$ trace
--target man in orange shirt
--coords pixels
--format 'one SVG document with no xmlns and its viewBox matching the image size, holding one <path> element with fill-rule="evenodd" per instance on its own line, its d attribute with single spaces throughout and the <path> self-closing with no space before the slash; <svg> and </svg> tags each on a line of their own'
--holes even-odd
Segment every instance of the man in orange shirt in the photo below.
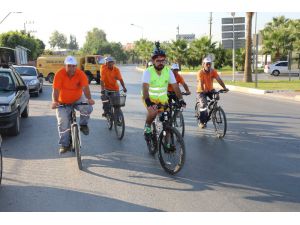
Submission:
<svg viewBox="0 0 300 225">
<path fill-rule="evenodd" d="M 200 116 L 198 111 L 196 113 L 200 120 L 200 124 L 198 125 L 202 128 L 206 128 L 207 116 L 208 118 L 207 110 L 203 110 L 207 107 L 207 98 L 208 96 L 211 100 L 212 98 L 212 94 L 214 90 L 213 87 L 213 79 L 216 79 L 218 83 L 222 86 L 225 91 L 229 91 L 228 90 L 225 85 L 221 78 L 219 76 L 216 70 L 211 68 L 211 64 L 212 62 L 210 58 L 206 57 L 203 61 L 202 65 L 202 69 L 198 71 L 197 78 L 198 85 L 197 86 L 197 101 L 199 102 L 200 106 Z"/>
<path fill-rule="evenodd" d="M 101 77 L 101 101 L 102 99 L 104 113 L 101 115 L 105 117 L 107 115 L 109 108 L 108 96 L 113 95 L 118 95 L 119 93 L 119 86 L 117 82 L 119 80 L 124 92 L 128 92 L 127 91 L 119 69 L 115 66 L 114 65 L 114 59 L 111 57 L 107 57 L 106 60 L 106 64 L 101 66 L 101 73 L 100 71 Z"/>
<path fill-rule="evenodd" d="M 91 96 L 87 78 L 83 71 L 77 68 L 77 63 L 76 59 L 72 56 L 67 56 L 64 62 L 65 67 L 56 72 L 54 79 L 53 85 L 52 100 L 52 109 L 56 109 L 56 114 L 58 123 L 59 139 L 59 143 L 61 146 L 59 150 L 60 153 L 64 153 L 70 150 L 70 117 L 72 109 L 72 106 L 58 107 L 61 104 L 70 104 L 84 102 L 88 102 L 89 105 L 79 105 L 74 107 L 80 111 L 80 130 L 84 133 L 82 134 L 88 135 L 89 131 L 87 124 L 88 124 L 89 117 L 93 109 L 91 105 L 95 103 Z M 84 93 L 85 97 L 83 96 L 82 92 Z"/>
<path fill-rule="evenodd" d="M 175 63 L 176 64 L 172 64 L 171 69 L 175 77 L 176 81 L 176 82 L 179 86 L 180 83 L 184 88 L 187 95 L 190 95 L 191 93 L 187 85 L 184 80 L 184 79 L 179 73 L 179 65 Z M 173 100 L 175 102 L 179 101 L 173 89 L 171 84 L 169 84 L 168 87 L 168 94 L 169 102 L 170 102 Z"/>
</svg>

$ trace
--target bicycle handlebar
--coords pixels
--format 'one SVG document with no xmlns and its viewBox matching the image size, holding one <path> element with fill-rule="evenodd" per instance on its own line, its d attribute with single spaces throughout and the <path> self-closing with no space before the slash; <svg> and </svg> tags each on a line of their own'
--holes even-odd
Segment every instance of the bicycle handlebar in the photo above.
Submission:
<svg viewBox="0 0 300 225">
<path fill-rule="evenodd" d="M 69 106 L 73 107 L 79 105 L 89 105 L 89 103 L 87 102 L 78 102 L 80 103 L 66 104 L 59 104 L 57 107 L 57 108 Z"/>
<path fill-rule="evenodd" d="M 185 92 L 180 93 L 183 95 L 187 95 L 186 96 L 190 95 L 190 92 L 189 94 Z"/>
</svg>

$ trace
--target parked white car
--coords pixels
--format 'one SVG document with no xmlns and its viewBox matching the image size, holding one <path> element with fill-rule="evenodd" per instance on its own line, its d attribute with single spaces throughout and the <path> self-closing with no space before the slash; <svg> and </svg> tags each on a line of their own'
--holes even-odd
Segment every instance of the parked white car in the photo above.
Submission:
<svg viewBox="0 0 300 225">
<path fill-rule="evenodd" d="M 279 74 L 287 74 L 289 73 L 288 66 L 288 61 L 278 61 L 274 63 L 269 65 L 265 65 L 264 70 L 264 72 L 270 74 L 270 75 L 279 76 Z M 295 73 L 298 74 L 299 72 L 299 70 L 291 70 L 291 73 Z"/>
</svg>

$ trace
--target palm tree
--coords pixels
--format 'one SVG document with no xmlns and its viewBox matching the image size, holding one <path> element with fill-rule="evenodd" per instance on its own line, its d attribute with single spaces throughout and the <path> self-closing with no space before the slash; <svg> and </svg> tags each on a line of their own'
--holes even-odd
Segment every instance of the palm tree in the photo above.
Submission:
<svg viewBox="0 0 300 225">
<path fill-rule="evenodd" d="M 210 38 L 206 36 L 205 36 L 195 40 L 190 44 L 190 48 L 188 50 L 188 60 L 187 60 L 189 65 L 194 67 L 197 65 L 201 64 L 202 59 L 209 54 L 214 53 L 215 53 L 216 46 L 216 42 L 212 42 Z"/>
<path fill-rule="evenodd" d="M 294 37 L 293 33 L 299 33 L 291 20 L 288 19 L 283 16 L 279 16 L 281 17 L 272 18 L 274 19 L 266 25 L 266 26 L 261 32 L 263 39 L 263 52 L 266 53 L 271 54 L 275 60 L 286 59 L 287 54 L 288 50 L 292 50 L 292 44 L 295 40 L 295 35 Z"/>
<path fill-rule="evenodd" d="M 252 12 L 246 12 L 246 42 L 245 51 L 246 49 L 245 56 L 245 61 L 244 78 L 244 82 L 252 82 L 252 77 L 251 64 L 252 46 L 252 18 L 254 13 Z"/>
<path fill-rule="evenodd" d="M 181 65 L 185 63 L 187 56 L 188 45 L 186 40 L 180 39 L 179 40 L 173 41 L 172 42 L 170 45 L 170 53 L 168 53 L 169 57 L 173 62 L 177 62 L 181 68 Z"/>
</svg>

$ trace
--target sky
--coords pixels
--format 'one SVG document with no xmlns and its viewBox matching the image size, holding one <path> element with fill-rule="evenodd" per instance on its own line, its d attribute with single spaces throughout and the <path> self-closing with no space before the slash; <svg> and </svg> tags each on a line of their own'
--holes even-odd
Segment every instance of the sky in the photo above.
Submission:
<svg viewBox="0 0 300 225">
<path fill-rule="evenodd" d="M 125 1 L 111 0 L 104 1 L 100 0 L 96 1 L 89 0 L 83 1 L 59 0 L 43 1 L 29 0 L 23 1 L 19 0 L 15 0 L 13 6 L 6 7 L 1 4 L 0 13 L 0 21 L 10 12 L 23 12 L 21 13 L 11 13 L 0 25 L 0 32 L 6 32 L 10 30 L 23 30 L 25 25 L 27 31 L 33 31 L 33 35 L 41 40 L 45 43 L 47 48 L 49 48 L 49 37 L 56 30 L 64 34 L 69 38 L 70 34 L 75 35 L 80 47 L 83 45 L 87 32 L 96 27 L 103 30 L 107 35 L 107 40 L 111 42 L 120 42 L 123 44 L 130 43 L 143 37 L 149 40 L 169 41 L 175 39 L 178 25 L 180 34 L 195 34 L 197 38 L 209 34 L 209 12 L 213 12 L 212 17 L 212 35 L 214 41 L 221 41 L 221 19 L 227 17 L 231 17 L 230 12 L 236 12 L 236 17 L 245 16 L 245 11 L 257 11 L 257 30 L 262 29 L 267 22 L 271 21 L 273 17 L 283 15 L 288 18 L 295 19 L 300 19 L 300 10 L 297 12 L 293 12 L 293 5 L 287 3 L 292 0 L 286 0 L 284 4 L 280 5 L 280 8 L 270 5 L 274 1 L 266 0 L 262 1 L 254 0 L 250 1 L 226 0 L 228 1 L 214 0 L 207 1 L 199 0 L 164 1 L 160 0 L 145 1 L 129 0 Z M 253 33 L 254 31 L 254 19 L 253 21 Z M 261 9 L 268 10 L 263 12 Z"/>
</svg>

